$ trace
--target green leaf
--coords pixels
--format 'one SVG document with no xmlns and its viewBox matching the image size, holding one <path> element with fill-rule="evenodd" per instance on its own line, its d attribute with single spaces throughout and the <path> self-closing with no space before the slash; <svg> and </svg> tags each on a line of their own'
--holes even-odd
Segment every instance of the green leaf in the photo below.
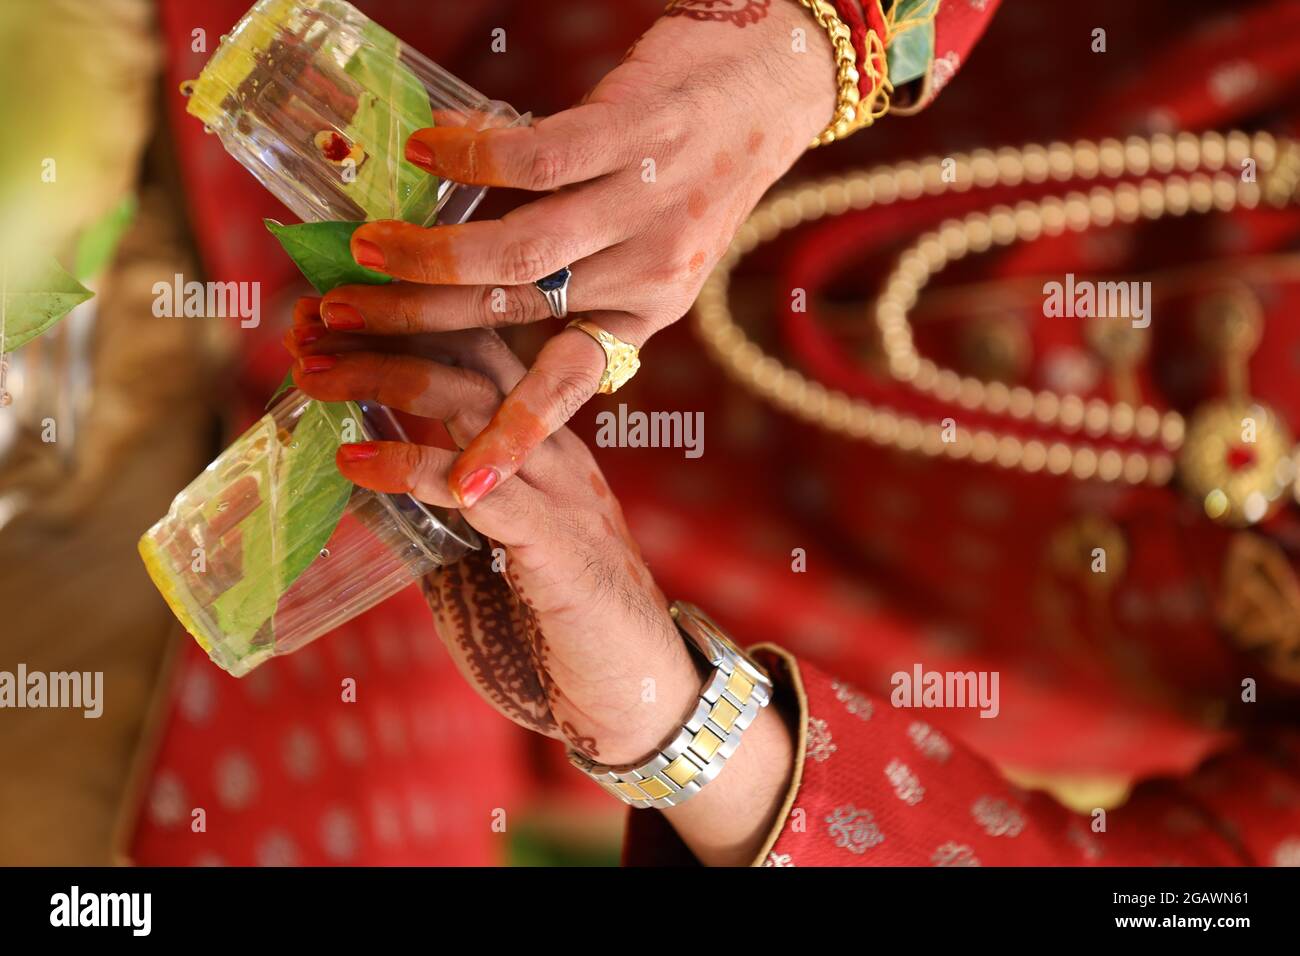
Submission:
<svg viewBox="0 0 1300 956">
<path fill-rule="evenodd" d="M 266 482 L 273 507 L 250 516 L 256 523 L 251 533 L 265 541 L 244 540 L 244 573 L 238 593 L 222 595 L 221 601 L 229 603 L 223 613 L 241 625 L 237 633 L 253 634 L 267 626 L 273 634 L 273 616 L 279 600 L 318 557 L 340 521 L 355 486 L 336 469 L 335 454 L 343 439 L 344 425 L 350 418 L 357 436 L 361 435 L 361 411 L 354 403 L 308 402 L 293 427 L 292 436 L 286 447 L 273 433 L 271 447 L 279 448 Z M 285 225 L 266 219 L 266 225 L 311 284 L 322 294 L 344 284 L 386 284 L 392 277 L 359 266 L 352 257 L 349 242 L 360 222 L 326 222 Z M 294 384 L 290 371 L 268 403 L 268 408 Z M 263 418 L 274 433 L 273 420 L 269 414 Z M 251 576 L 260 584 L 245 584 Z"/>
<path fill-rule="evenodd" d="M 266 218 L 264 223 L 297 265 L 303 274 L 319 293 L 323 294 L 340 285 L 353 284 L 384 284 L 392 281 L 391 277 L 361 266 L 353 259 L 349 245 L 352 234 L 363 223 L 330 221 L 285 225 Z"/>
<path fill-rule="evenodd" d="M 0 353 L 13 351 L 45 331 L 78 305 L 94 295 L 51 258 L 15 284 L 5 288 L 0 307 L 4 333 L 0 345 Z"/>
<path fill-rule="evenodd" d="M 320 555 L 337 527 L 355 487 L 335 467 L 335 451 L 342 440 L 345 421 L 351 417 L 359 431 L 362 412 L 353 404 L 308 402 L 287 434 L 280 432 L 273 417 L 267 413 L 224 454 L 227 458 L 259 462 L 254 476 L 259 494 L 258 506 L 238 521 L 241 554 L 241 571 L 237 583 L 215 599 L 210 606 L 220 629 L 229 638 L 243 638 L 246 647 L 234 649 L 241 658 L 274 634 L 274 616 L 285 593 Z M 212 493 L 209 504 L 215 505 L 220 496 Z"/>
<path fill-rule="evenodd" d="M 365 42 L 359 47 L 344 69 L 359 84 L 358 106 L 344 135 L 364 150 L 366 158 L 357 169 L 355 179 L 343 187 L 371 219 L 397 218 L 423 225 L 432 214 L 437 201 L 438 179 L 405 161 L 405 142 L 415 130 L 435 125 L 428 94 L 422 82 L 399 59 L 401 40 L 371 21 L 363 31 Z"/>
<path fill-rule="evenodd" d="M 328 403 L 313 401 L 305 409 L 293 433 L 293 439 L 281 474 L 280 501 L 288 503 L 282 515 L 276 515 L 276 524 L 282 535 L 282 546 L 277 565 L 279 576 L 279 593 L 284 594 L 310 564 L 320 556 L 341 518 L 354 487 L 339 471 L 335 463 L 335 454 L 342 441 L 345 420 L 352 419 L 354 434 L 360 435 L 361 411 L 351 403 Z"/>
<path fill-rule="evenodd" d="M 282 381 L 266 404 L 265 409 L 269 410 L 283 394 L 295 387 L 291 368 L 286 374 Z"/>
<path fill-rule="evenodd" d="M 115 207 L 88 228 L 79 238 L 75 254 L 73 273 L 78 279 L 84 281 L 94 278 L 108 267 L 123 235 L 133 220 L 137 209 L 136 198 L 129 194 Z"/>
<path fill-rule="evenodd" d="M 239 520 L 237 527 L 241 552 L 239 577 L 235 584 L 220 594 L 210 605 L 218 627 L 231 644 L 237 639 L 246 640 L 247 648 L 231 648 L 241 658 L 273 616 L 279 597 L 277 576 L 273 572 L 276 553 L 277 530 L 272 510 L 273 488 L 283 450 L 274 419 L 266 414 L 222 454 L 227 460 L 257 462 L 260 467 L 250 476 L 256 481 L 259 504 Z M 221 491 L 208 485 L 195 497 L 203 502 L 206 521 L 211 522 L 220 510 Z"/>
</svg>

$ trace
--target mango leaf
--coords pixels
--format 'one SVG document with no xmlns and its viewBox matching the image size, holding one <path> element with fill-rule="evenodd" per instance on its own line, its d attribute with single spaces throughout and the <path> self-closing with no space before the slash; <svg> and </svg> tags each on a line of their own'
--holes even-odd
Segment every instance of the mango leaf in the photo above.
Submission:
<svg viewBox="0 0 1300 956">
<path fill-rule="evenodd" d="M 94 278 L 107 268 L 123 236 L 133 220 L 137 209 L 136 198 L 129 194 L 116 206 L 89 227 L 79 238 L 75 254 L 73 273 L 79 280 L 84 281 Z"/>
<path fill-rule="evenodd" d="M 238 542 L 241 549 L 238 580 L 211 602 L 211 609 L 218 627 L 229 643 L 240 638 L 248 643 L 244 648 L 231 648 L 242 658 L 273 613 L 278 599 L 275 576 L 272 572 L 277 550 L 274 518 L 272 510 L 274 477 L 281 466 L 282 445 L 278 438 L 275 420 L 266 414 L 256 424 L 237 439 L 222 455 L 228 460 L 257 462 L 257 469 L 250 475 L 256 483 L 257 506 L 238 520 Z M 224 492 L 212 493 L 210 486 L 205 486 L 203 497 L 204 518 L 210 524 L 214 522 L 222 508 Z M 204 481 L 210 470 L 197 480 Z"/>
<path fill-rule="evenodd" d="M 289 503 L 270 517 L 271 531 L 278 545 L 259 577 L 276 584 L 276 601 L 322 552 L 340 521 L 354 486 L 337 471 L 334 454 L 342 440 L 344 422 L 351 419 L 359 436 L 362 420 L 360 410 L 351 403 L 309 402 L 297 421 L 288 450 L 283 454 L 274 479 L 280 483 L 276 501 Z M 344 284 L 386 284 L 392 277 L 359 266 L 351 256 L 349 241 L 359 222 L 320 222 L 286 226 L 267 219 L 266 224 L 311 284 L 322 294 Z M 272 397 L 268 407 L 294 385 L 289 372 Z M 267 617 L 275 610 L 272 603 Z"/>
<path fill-rule="evenodd" d="M 297 265 L 303 274 L 319 293 L 323 294 L 340 285 L 353 284 L 384 284 L 392 281 L 391 277 L 361 266 L 353 259 L 349 245 L 352 234 L 363 223 L 332 221 L 285 225 L 267 218 L 264 223 Z"/>
<path fill-rule="evenodd" d="M 351 403 L 311 402 L 307 403 L 289 430 L 281 431 L 272 415 L 266 415 L 226 452 L 227 456 L 257 461 L 258 505 L 238 521 L 242 568 L 237 582 L 212 602 L 211 609 L 223 634 L 246 641 L 245 647 L 235 649 L 240 658 L 271 638 L 275 613 L 284 594 L 322 552 L 337 527 L 355 487 L 335 467 L 335 451 L 342 440 L 346 419 L 361 423 L 361 411 Z"/>
<path fill-rule="evenodd" d="M 424 225 L 437 203 L 438 179 L 405 161 L 405 142 L 414 130 L 434 126 L 429 96 L 422 82 L 399 59 L 401 40 L 371 21 L 363 30 L 364 42 L 345 66 L 345 71 L 359 84 L 358 106 L 344 135 L 366 153 L 366 159 L 357 167 L 355 179 L 343 187 L 372 220 L 395 218 Z"/>
<path fill-rule="evenodd" d="M 78 305 L 92 297 L 93 293 L 84 287 L 52 258 L 38 266 L 29 274 L 5 288 L 0 306 L 0 320 L 3 324 L 3 337 L 0 341 L 0 354 L 15 350 L 45 331 Z"/>
<path fill-rule="evenodd" d="M 292 370 L 289 370 L 282 381 L 264 407 L 268 410 L 273 406 L 284 393 L 295 387 Z"/>
<path fill-rule="evenodd" d="M 279 474 L 281 482 L 277 500 L 288 504 L 274 519 L 281 542 L 278 559 L 279 594 L 283 594 L 322 552 L 340 521 L 354 487 L 339 471 L 335 463 L 335 454 L 342 440 L 346 420 L 351 419 L 356 433 L 360 434 L 361 412 L 353 403 L 329 403 L 312 401 L 305 408 L 294 430 L 289 450 Z"/>
</svg>

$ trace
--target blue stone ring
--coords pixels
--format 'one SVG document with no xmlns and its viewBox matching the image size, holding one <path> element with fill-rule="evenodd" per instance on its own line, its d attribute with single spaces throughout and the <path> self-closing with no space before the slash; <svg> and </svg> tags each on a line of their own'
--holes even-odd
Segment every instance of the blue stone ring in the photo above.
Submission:
<svg viewBox="0 0 1300 956">
<path fill-rule="evenodd" d="M 534 285 L 542 294 L 546 300 L 552 314 L 556 318 L 563 318 L 567 316 L 567 291 L 572 272 L 569 267 L 565 267 L 536 281 Z"/>
</svg>

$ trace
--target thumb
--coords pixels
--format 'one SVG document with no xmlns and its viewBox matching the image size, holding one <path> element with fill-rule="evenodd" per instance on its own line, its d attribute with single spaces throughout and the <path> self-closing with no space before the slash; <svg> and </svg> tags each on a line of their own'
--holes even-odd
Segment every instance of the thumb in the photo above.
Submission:
<svg viewBox="0 0 1300 956">
<path fill-rule="evenodd" d="M 605 351 L 588 332 L 570 326 L 546 343 L 533 365 L 505 399 L 485 429 L 467 445 L 449 471 L 449 488 L 462 507 L 468 508 L 517 471 L 530 453 L 564 425 L 597 391 L 608 362 Z M 627 314 L 612 313 L 590 313 L 586 320 L 638 349 L 648 336 L 641 321 Z"/>
</svg>

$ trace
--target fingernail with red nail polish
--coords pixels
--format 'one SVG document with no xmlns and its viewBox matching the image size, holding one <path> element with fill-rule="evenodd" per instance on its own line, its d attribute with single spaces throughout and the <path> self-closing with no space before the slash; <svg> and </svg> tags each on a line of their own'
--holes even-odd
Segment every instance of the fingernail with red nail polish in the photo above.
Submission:
<svg viewBox="0 0 1300 956">
<path fill-rule="evenodd" d="M 359 264 L 367 268 L 376 269 L 383 269 L 385 264 L 385 256 L 379 246 L 367 240 L 354 237 L 351 241 L 354 259 Z"/>
<path fill-rule="evenodd" d="M 405 157 L 410 163 L 425 169 L 431 169 L 434 159 L 434 154 L 428 145 L 418 140 L 412 138 L 407 140 L 404 151 Z"/>
<path fill-rule="evenodd" d="M 344 444 L 339 447 L 339 454 L 344 461 L 351 462 L 358 462 L 373 459 L 378 455 L 380 449 L 377 443 L 371 442 L 366 443 Z"/>
<path fill-rule="evenodd" d="M 480 468 L 467 475 L 459 484 L 458 496 L 464 507 L 471 507 L 492 489 L 497 483 L 500 477 L 497 471 L 491 468 Z"/>
<path fill-rule="evenodd" d="M 331 329 L 345 331 L 362 329 L 365 325 L 364 318 L 356 308 L 346 303 L 326 303 L 322 308 L 322 316 L 327 326 Z"/>
<path fill-rule="evenodd" d="M 337 363 L 337 357 L 330 355 L 310 355 L 301 357 L 300 362 L 302 370 L 306 373 L 313 373 L 327 371 L 334 368 Z"/>
</svg>

